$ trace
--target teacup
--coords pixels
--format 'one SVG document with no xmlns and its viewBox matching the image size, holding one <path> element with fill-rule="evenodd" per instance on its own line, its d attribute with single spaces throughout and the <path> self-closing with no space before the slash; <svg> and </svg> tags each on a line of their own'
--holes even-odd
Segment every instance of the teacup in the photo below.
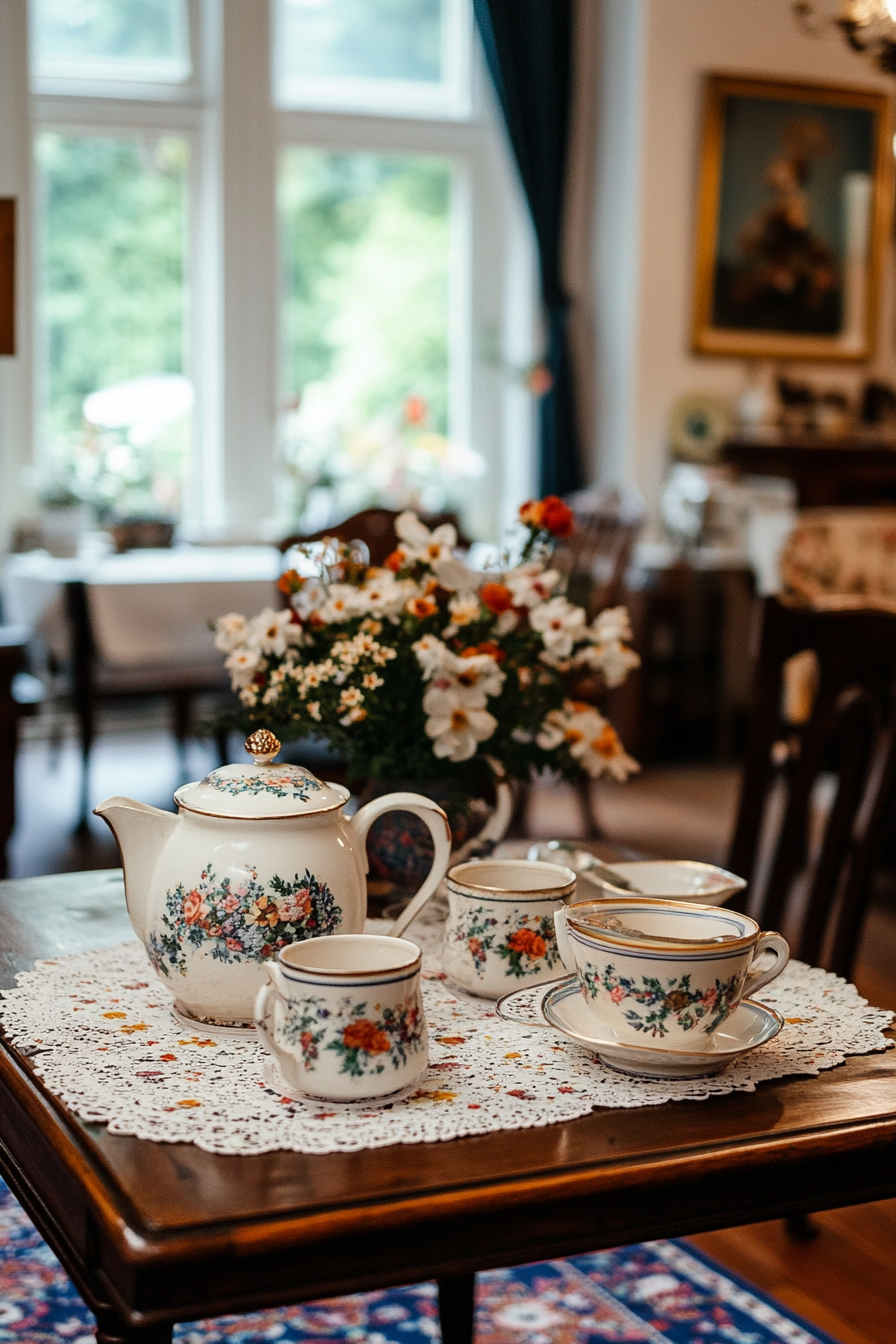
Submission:
<svg viewBox="0 0 896 1344">
<path fill-rule="evenodd" d="M 584 999 L 595 1019 L 621 1042 L 652 1041 L 676 1050 L 712 1050 L 712 1036 L 742 1001 L 778 975 L 789 959 L 788 945 L 778 933 L 762 931 L 751 917 L 710 906 L 650 898 L 627 898 L 576 903 L 554 915 L 559 951 L 568 970 L 577 975 Z M 771 953 L 771 963 L 760 969 L 757 963 Z"/>
<path fill-rule="evenodd" d="M 554 979 L 562 972 L 552 914 L 576 891 L 576 874 L 569 868 L 556 864 L 523 860 L 486 860 L 462 863 L 449 870 L 447 877 L 449 912 L 445 930 L 443 968 L 452 981 L 474 995 L 497 999 L 524 981 L 535 984 Z"/>
<path fill-rule="evenodd" d="M 380 935 L 332 935 L 291 944 L 279 950 L 277 962 L 266 965 L 269 981 L 258 993 L 255 1006 L 255 1026 L 264 1045 L 275 1058 L 287 1086 L 310 1097 L 342 1101 L 365 1100 L 389 1095 L 413 1083 L 428 1066 L 426 1025 L 420 987 L 421 950 L 408 940 Z"/>
</svg>

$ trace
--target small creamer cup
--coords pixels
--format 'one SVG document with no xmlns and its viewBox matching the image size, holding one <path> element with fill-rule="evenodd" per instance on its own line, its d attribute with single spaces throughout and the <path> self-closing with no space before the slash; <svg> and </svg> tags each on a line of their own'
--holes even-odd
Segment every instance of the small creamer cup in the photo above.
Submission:
<svg viewBox="0 0 896 1344">
<path fill-rule="evenodd" d="M 269 981 L 257 994 L 254 1024 L 264 1046 L 274 1057 L 289 1088 L 311 1097 L 335 1101 L 361 1101 L 387 1096 L 412 1084 L 428 1066 L 427 1033 L 420 986 L 421 951 L 413 942 L 389 936 L 356 934 L 308 940 L 281 948 L 276 962 L 266 965 Z"/>
<path fill-rule="evenodd" d="M 789 946 L 778 933 L 763 933 L 752 918 L 735 912 L 691 903 L 633 897 L 577 903 L 555 913 L 558 948 L 567 969 L 577 975 L 585 1003 L 605 1031 L 608 1027 L 619 1041 L 649 1043 L 687 1051 L 712 1050 L 712 1035 L 736 1009 L 740 1002 L 777 976 L 789 960 Z M 771 963 L 760 967 L 756 964 L 770 956 Z"/>
<path fill-rule="evenodd" d="M 447 878 L 449 909 L 444 938 L 443 967 L 450 980 L 471 994 L 496 999 L 525 983 L 536 984 L 556 979 L 563 971 L 552 915 L 576 892 L 576 873 L 562 865 L 536 861 L 491 859 L 460 864 L 449 870 Z"/>
</svg>

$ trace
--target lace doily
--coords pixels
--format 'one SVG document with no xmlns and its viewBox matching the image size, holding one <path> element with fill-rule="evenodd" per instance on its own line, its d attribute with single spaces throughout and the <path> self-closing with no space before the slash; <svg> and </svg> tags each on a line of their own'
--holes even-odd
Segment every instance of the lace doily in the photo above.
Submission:
<svg viewBox="0 0 896 1344">
<path fill-rule="evenodd" d="M 895 1015 L 870 1007 L 853 986 L 824 971 L 794 961 L 759 997 L 785 1016 L 782 1033 L 718 1075 L 698 1080 L 643 1081 L 606 1069 L 586 1051 L 546 1027 L 518 1025 L 499 1020 L 490 1001 L 472 999 L 453 991 L 439 969 L 437 928 L 418 925 L 411 935 L 424 947 L 424 996 L 430 1036 L 430 1065 L 427 1075 L 411 1093 L 384 1102 L 343 1104 L 291 1100 L 265 1083 L 265 1066 L 270 1057 L 250 1038 L 216 1038 L 194 1033 L 173 1018 L 171 994 L 153 976 L 141 945 L 134 943 L 37 963 L 0 1002 L 0 1021 L 11 1040 L 29 1057 L 46 1086 L 83 1120 L 108 1124 L 110 1131 L 158 1141 L 191 1142 L 212 1153 L 249 1154 L 281 1149 L 309 1153 L 348 1151 L 545 1125 L 583 1116 L 596 1107 L 638 1107 L 753 1090 L 760 1081 L 833 1068 L 849 1055 L 883 1050 L 893 1043 L 881 1034 Z"/>
</svg>

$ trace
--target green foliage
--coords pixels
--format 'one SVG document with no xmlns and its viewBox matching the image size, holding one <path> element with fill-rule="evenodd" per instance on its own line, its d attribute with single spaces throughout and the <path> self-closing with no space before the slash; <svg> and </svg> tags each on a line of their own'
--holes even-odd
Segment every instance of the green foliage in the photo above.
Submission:
<svg viewBox="0 0 896 1344">
<path fill-rule="evenodd" d="M 310 382 L 328 380 L 341 401 L 347 396 L 362 422 L 385 410 L 394 411 L 410 393 L 423 397 L 429 405 L 432 426 L 444 432 L 447 427 L 450 162 L 433 157 L 335 153 L 294 147 L 285 152 L 281 163 L 279 198 L 284 274 L 283 325 L 285 386 L 300 393 Z"/>
<path fill-rule="evenodd" d="M 187 143 L 182 139 L 67 135 L 46 131 L 37 137 L 36 151 L 41 207 L 41 283 L 40 313 L 48 355 L 48 400 L 46 433 L 59 446 L 82 434 L 82 402 L 89 393 L 132 376 L 183 371 L 187 302 L 185 268 Z"/>
</svg>

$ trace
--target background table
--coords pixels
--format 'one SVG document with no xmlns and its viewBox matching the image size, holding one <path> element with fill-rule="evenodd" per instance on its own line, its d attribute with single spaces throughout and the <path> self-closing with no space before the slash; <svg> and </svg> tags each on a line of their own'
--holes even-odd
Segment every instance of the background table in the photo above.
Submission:
<svg viewBox="0 0 896 1344">
<path fill-rule="evenodd" d="M 121 1136 L 77 1119 L 42 1087 L 27 1059 L 0 1037 L 0 1169 L 100 1320 L 100 1341 L 168 1342 L 172 1322 L 434 1278 L 440 1279 L 445 1344 L 469 1337 L 473 1271 L 896 1195 L 896 1052 L 856 1057 L 816 1078 L 790 1078 L 706 1102 L 678 1102 L 634 1111 L 602 1109 L 573 1122 L 451 1141 L 320 1156 L 278 1152 L 252 1157 L 219 1157 L 190 1145 L 158 1144 Z M 119 873 L 103 871 L 0 883 L 0 990 L 39 958 L 111 945 L 130 936 Z"/>
</svg>

